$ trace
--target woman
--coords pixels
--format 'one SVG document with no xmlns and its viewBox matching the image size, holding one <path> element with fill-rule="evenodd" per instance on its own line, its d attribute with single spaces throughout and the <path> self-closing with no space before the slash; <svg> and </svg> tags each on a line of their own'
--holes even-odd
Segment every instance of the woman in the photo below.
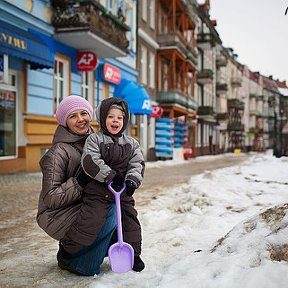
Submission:
<svg viewBox="0 0 288 288">
<path fill-rule="evenodd" d="M 80 163 L 83 147 L 87 136 L 93 132 L 90 126 L 93 113 L 93 109 L 87 100 L 79 96 L 72 95 L 67 97 L 60 103 L 56 112 L 56 118 L 59 125 L 56 130 L 53 141 L 53 145 L 41 159 L 40 164 L 43 176 L 41 193 L 39 199 L 37 221 L 40 227 L 51 237 L 59 241 L 63 238 L 76 218 L 81 206 L 82 202 L 83 191 L 85 187 L 92 179 L 85 174 L 82 169 Z M 106 218 L 105 224 L 95 239 L 90 239 L 91 244 L 85 247 L 75 255 L 67 257 L 62 248 L 61 241 L 59 244 L 59 250 L 57 254 L 58 266 L 61 268 L 77 274 L 91 276 L 100 272 L 100 266 L 107 252 L 114 231 L 116 227 L 115 214 L 115 207 L 111 206 L 108 214 Z"/>
<path fill-rule="evenodd" d="M 129 121 L 129 112 L 128 105 L 123 99 L 112 97 L 103 100 L 99 106 L 96 113 L 100 131 L 92 134 L 88 136 L 83 149 L 82 166 L 86 173 L 95 180 L 89 183 L 86 187 L 80 214 L 63 239 L 62 243 L 64 251 L 73 255 L 82 249 L 83 245 L 87 245 L 84 239 L 92 233 L 97 235 L 97 231 L 100 231 L 107 216 L 108 211 L 115 199 L 114 195 L 109 190 L 107 186 L 111 181 L 113 187 L 117 190 L 121 189 L 125 181 L 126 187 L 121 196 L 121 204 L 124 241 L 130 244 L 134 250 L 134 263 L 133 270 L 139 272 L 143 270 L 145 265 L 140 256 L 142 240 L 141 231 L 141 225 L 138 219 L 133 196 L 135 191 L 141 184 L 143 180 L 145 165 L 143 156 L 140 145 L 133 137 L 128 136 L 123 133 L 125 130 Z"/>
</svg>

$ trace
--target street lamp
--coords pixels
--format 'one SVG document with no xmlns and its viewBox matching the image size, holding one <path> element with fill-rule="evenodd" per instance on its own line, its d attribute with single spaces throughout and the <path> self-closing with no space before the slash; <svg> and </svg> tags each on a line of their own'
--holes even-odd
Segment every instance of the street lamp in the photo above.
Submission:
<svg viewBox="0 0 288 288">
<path fill-rule="evenodd" d="M 279 158 L 283 156 L 284 156 L 283 149 L 284 148 L 283 141 L 283 136 L 282 132 L 283 128 L 283 120 L 285 120 L 284 113 L 283 109 L 280 109 L 279 114 L 279 122 L 278 119 L 277 114 L 275 110 L 274 111 L 274 133 L 276 134 L 273 155 Z"/>
<path fill-rule="evenodd" d="M 283 109 L 281 107 L 280 112 L 280 132 L 279 130 L 280 134 L 280 157 L 284 155 L 283 150 L 284 147 L 283 142 L 283 132 L 282 134 L 283 126 L 283 120 L 285 120 L 284 113 Z"/>
</svg>

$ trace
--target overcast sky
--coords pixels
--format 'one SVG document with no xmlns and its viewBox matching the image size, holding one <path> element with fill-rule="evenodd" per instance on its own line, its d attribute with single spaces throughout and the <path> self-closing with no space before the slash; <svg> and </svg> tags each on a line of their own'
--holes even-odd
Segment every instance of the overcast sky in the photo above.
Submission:
<svg viewBox="0 0 288 288">
<path fill-rule="evenodd" d="M 285 15 L 285 10 L 288 5 L 288 1 L 282 0 L 210 0 L 210 17 L 217 20 L 217 24 L 216 28 L 225 47 L 230 47 L 234 49 L 234 53 L 238 54 L 238 61 L 243 64 L 247 65 L 252 71 L 257 71 L 266 76 L 273 75 L 274 79 L 288 80 L 288 15 Z M 203 3 L 205 0 L 198 0 L 198 3 Z"/>
</svg>

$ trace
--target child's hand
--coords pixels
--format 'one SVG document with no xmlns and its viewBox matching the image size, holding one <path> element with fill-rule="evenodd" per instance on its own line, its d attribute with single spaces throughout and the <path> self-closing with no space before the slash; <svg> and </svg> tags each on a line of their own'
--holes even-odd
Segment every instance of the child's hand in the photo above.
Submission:
<svg viewBox="0 0 288 288">
<path fill-rule="evenodd" d="M 118 191 L 118 189 L 121 189 L 124 183 L 124 179 L 120 174 L 116 174 L 112 180 L 113 184 L 112 182 L 112 185 L 111 185 L 114 190 Z"/>
<path fill-rule="evenodd" d="M 126 186 L 126 193 L 128 196 L 132 196 L 134 193 L 136 188 L 137 188 L 135 183 L 134 182 L 130 180 L 126 180 L 125 182 Z"/>
</svg>

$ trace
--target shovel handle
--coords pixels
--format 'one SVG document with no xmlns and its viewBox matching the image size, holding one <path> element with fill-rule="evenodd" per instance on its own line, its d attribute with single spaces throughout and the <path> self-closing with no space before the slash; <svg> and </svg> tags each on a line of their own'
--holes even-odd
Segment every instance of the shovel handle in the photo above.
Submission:
<svg viewBox="0 0 288 288">
<path fill-rule="evenodd" d="M 108 185 L 108 189 L 113 193 L 115 197 L 116 211 L 117 230 L 118 242 L 121 244 L 119 245 L 123 245 L 123 240 L 122 227 L 121 212 L 120 197 L 121 193 L 125 190 L 126 186 L 125 181 L 123 184 L 122 188 L 118 191 L 114 190 L 112 186 L 113 181 Z"/>
<path fill-rule="evenodd" d="M 112 186 L 113 182 L 113 181 L 109 183 L 108 187 L 111 192 L 115 195 L 118 194 L 120 194 L 125 190 L 126 186 L 125 181 L 123 184 L 122 188 L 118 191 L 114 190 Z"/>
</svg>

